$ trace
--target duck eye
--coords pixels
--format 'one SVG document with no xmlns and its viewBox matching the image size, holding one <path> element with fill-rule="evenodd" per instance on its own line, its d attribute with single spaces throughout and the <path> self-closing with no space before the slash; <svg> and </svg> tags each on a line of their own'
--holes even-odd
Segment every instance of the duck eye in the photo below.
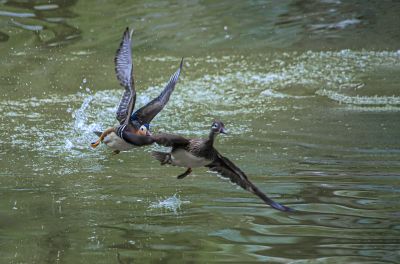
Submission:
<svg viewBox="0 0 400 264">
<path fill-rule="evenodd" d="M 212 128 L 218 128 L 218 125 L 217 124 L 213 124 Z"/>
</svg>

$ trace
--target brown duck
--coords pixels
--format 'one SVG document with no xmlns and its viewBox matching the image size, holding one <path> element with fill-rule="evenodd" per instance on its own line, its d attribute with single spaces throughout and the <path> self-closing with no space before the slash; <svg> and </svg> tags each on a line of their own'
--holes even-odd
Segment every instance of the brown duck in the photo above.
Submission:
<svg viewBox="0 0 400 264">
<path fill-rule="evenodd" d="M 244 189 L 256 195 L 273 208 L 282 211 L 294 211 L 294 210 L 278 203 L 268 197 L 250 181 L 243 171 L 241 170 L 227 158 L 221 155 L 213 146 L 214 141 L 217 135 L 221 133 L 226 134 L 226 131 L 224 125 L 221 121 L 214 121 L 212 124 L 210 133 L 208 139 L 188 139 L 181 136 L 169 134 L 161 134 L 152 136 L 155 142 L 166 147 L 173 147 L 169 153 L 163 152 L 153 151 L 152 156 L 161 162 L 161 165 L 168 164 L 175 166 L 184 167 L 188 169 L 185 172 L 176 177 L 181 180 L 192 172 L 192 168 L 199 167 L 206 167 L 210 170 L 218 173 L 222 176 L 230 179 L 230 181 L 238 185 Z"/>
</svg>

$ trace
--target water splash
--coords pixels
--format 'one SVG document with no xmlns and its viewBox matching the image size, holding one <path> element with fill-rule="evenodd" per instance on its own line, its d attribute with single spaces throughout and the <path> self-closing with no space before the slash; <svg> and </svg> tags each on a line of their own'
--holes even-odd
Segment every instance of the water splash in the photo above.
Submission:
<svg viewBox="0 0 400 264">
<path fill-rule="evenodd" d="M 151 203 L 149 207 L 150 208 L 152 209 L 161 208 L 174 212 L 174 214 L 177 214 L 183 204 L 188 204 L 191 202 L 187 201 L 183 201 L 176 195 L 178 194 L 174 194 L 174 195 L 163 200 L 160 200 L 156 202 Z"/>
<path fill-rule="evenodd" d="M 283 100 L 311 100 L 315 97 L 325 97 L 332 101 L 351 106 L 358 106 L 357 110 L 368 109 L 368 111 L 397 110 L 400 105 L 400 95 L 386 96 L 384 88 L 376 88 L 378 96 L 367 96 L 374 84 L 368 83 L 369 79 L 362 77 L 378 71 L 383 83 L 387 76 L 394 76 L 400 68 L 400 51 L 393 52 L 383 51 L 379 52 L 343 50 L 338 52 L 330 52 L 281 53 L 268 57 L 257 55 L 257 59 L 234 55 L 217 58 L 210 57 L 191 59 L 189 63 L 198 69 L 206 68 L 210 61 L 215 64 L 216 72 L 205 72 L 192 79 L 183 78 L 175 90 L 168 105 L 152 122 L 155 126 L 153 132 L 172 132 L 183 135 L 204 137 L 208 132 L 210 123 L 213 118 L 220 118 L 228 124 L 240 116 L 242 120 L 228 126 L 232 136 L 242 134 L 252 129 L 246 122 L 252 119 L 255 114 L 259 116 L 277 109 L 284 111 L 292 105 L 298 107 L 293 101 L 287 104 Z M 0 101 L 0 110 L 3 114 L 3 121 L 0 125 L 3 132 L 3 138 L 10 138 L 11 146 L 37 152 L 48 157 L 61 156 L 66 160 L 80 160 L 84 157 L 99 156 L 103 152 L 90 150 L 89 143 L 96 139 L 93 130 L 101 130 L 115 124 L 115 111 L 122 93 L 121 89 L 106 90 L 93 92 L 87 86 L 87 80 L 83 79 L 78 93 L 65 96 L 51 95 L 44 98 L 34 98 Z M 165 84 L 164 79 L 158 84 L 138 92 L 136 109 L 159 94 Z"/>
<path fill-rule="evenodd" d="M 75 111 L 72 115 L 72 116 L 75 120 L 74 125 L 74 130 L 77 131 L 82 131 L 87 130 L 86 121 L 87 123 L 87 115 L 85 111 L 86 111 L 89 106 L 90 102 L 93 100 L 93 96 L 92 95 L 88 95 L 84 100 L 80 108 Z"/>
</svg>

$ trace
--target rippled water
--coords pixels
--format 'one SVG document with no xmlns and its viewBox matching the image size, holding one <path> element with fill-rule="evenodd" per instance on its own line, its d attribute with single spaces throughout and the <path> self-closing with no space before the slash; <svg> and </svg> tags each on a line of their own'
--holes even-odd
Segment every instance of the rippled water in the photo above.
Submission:
<svg viewBox="0 0 400 264">
<path fill-rule="evenodd" d="M 159 2 L 48 1 L 4 1 L 0 2 L 1 87 L 0 102 L 0 165 L 0 263 L 210 263 L 215 262 L 262 263 L 400 263 L 400 180 L 400 51 L 399 46 L 400 4 L 394 1 L 275 1 Z M 125 26 L 134 26 L 134 59 L 138 94 L 137 105 L 142 105 L 158 94 L 177 67 L 181 57 L 185 57 L 183 73 L 167 107 L 154 121 L 153 132 L 168 131 L 192 137 L 205 137 L 214 117 L 223 120 L 230 134 L 218 138 L 216 147 L 246 172 L 255 184 L 277 201 L 295 208 L 298 212 L 288 214 L 268 208 L 256 197 L 199 168 L 183 181 L 175 179 L 184 169 L 160 166 L 148 154 L 156 145 L 114 155 L 104 145 L 93 151 L 88 145 L 97 137 L 91 132 L 115 124 L 114 113 L 122 91 L 114 76 L 113 57 Z"/>
</svg>

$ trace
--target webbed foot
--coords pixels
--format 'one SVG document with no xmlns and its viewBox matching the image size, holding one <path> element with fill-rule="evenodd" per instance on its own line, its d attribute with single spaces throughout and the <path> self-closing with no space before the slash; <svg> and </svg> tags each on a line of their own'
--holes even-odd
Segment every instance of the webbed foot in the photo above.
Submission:
<svg viewBox="0 0 400 264">
<path fill-rule="evenodd" d="M 92 142 L 91 145 L 92 148 L 96 148 L 101 142 L 100 139 L 95 142 Z"/>
<path fill-rule="evenodd" d="M 113 132 L 115 132 L 115 127 L 112 127 L 105 130 L 105 131 L 100 134 L 102 135 L 100 135 L 98 140 L 96 142 L 92 142 L 91 145 L 92 148 L 96 148 L 105 138 L 107 135 Z M 96 134 L 98 134 L 97 132 Z"/>
</svg>

